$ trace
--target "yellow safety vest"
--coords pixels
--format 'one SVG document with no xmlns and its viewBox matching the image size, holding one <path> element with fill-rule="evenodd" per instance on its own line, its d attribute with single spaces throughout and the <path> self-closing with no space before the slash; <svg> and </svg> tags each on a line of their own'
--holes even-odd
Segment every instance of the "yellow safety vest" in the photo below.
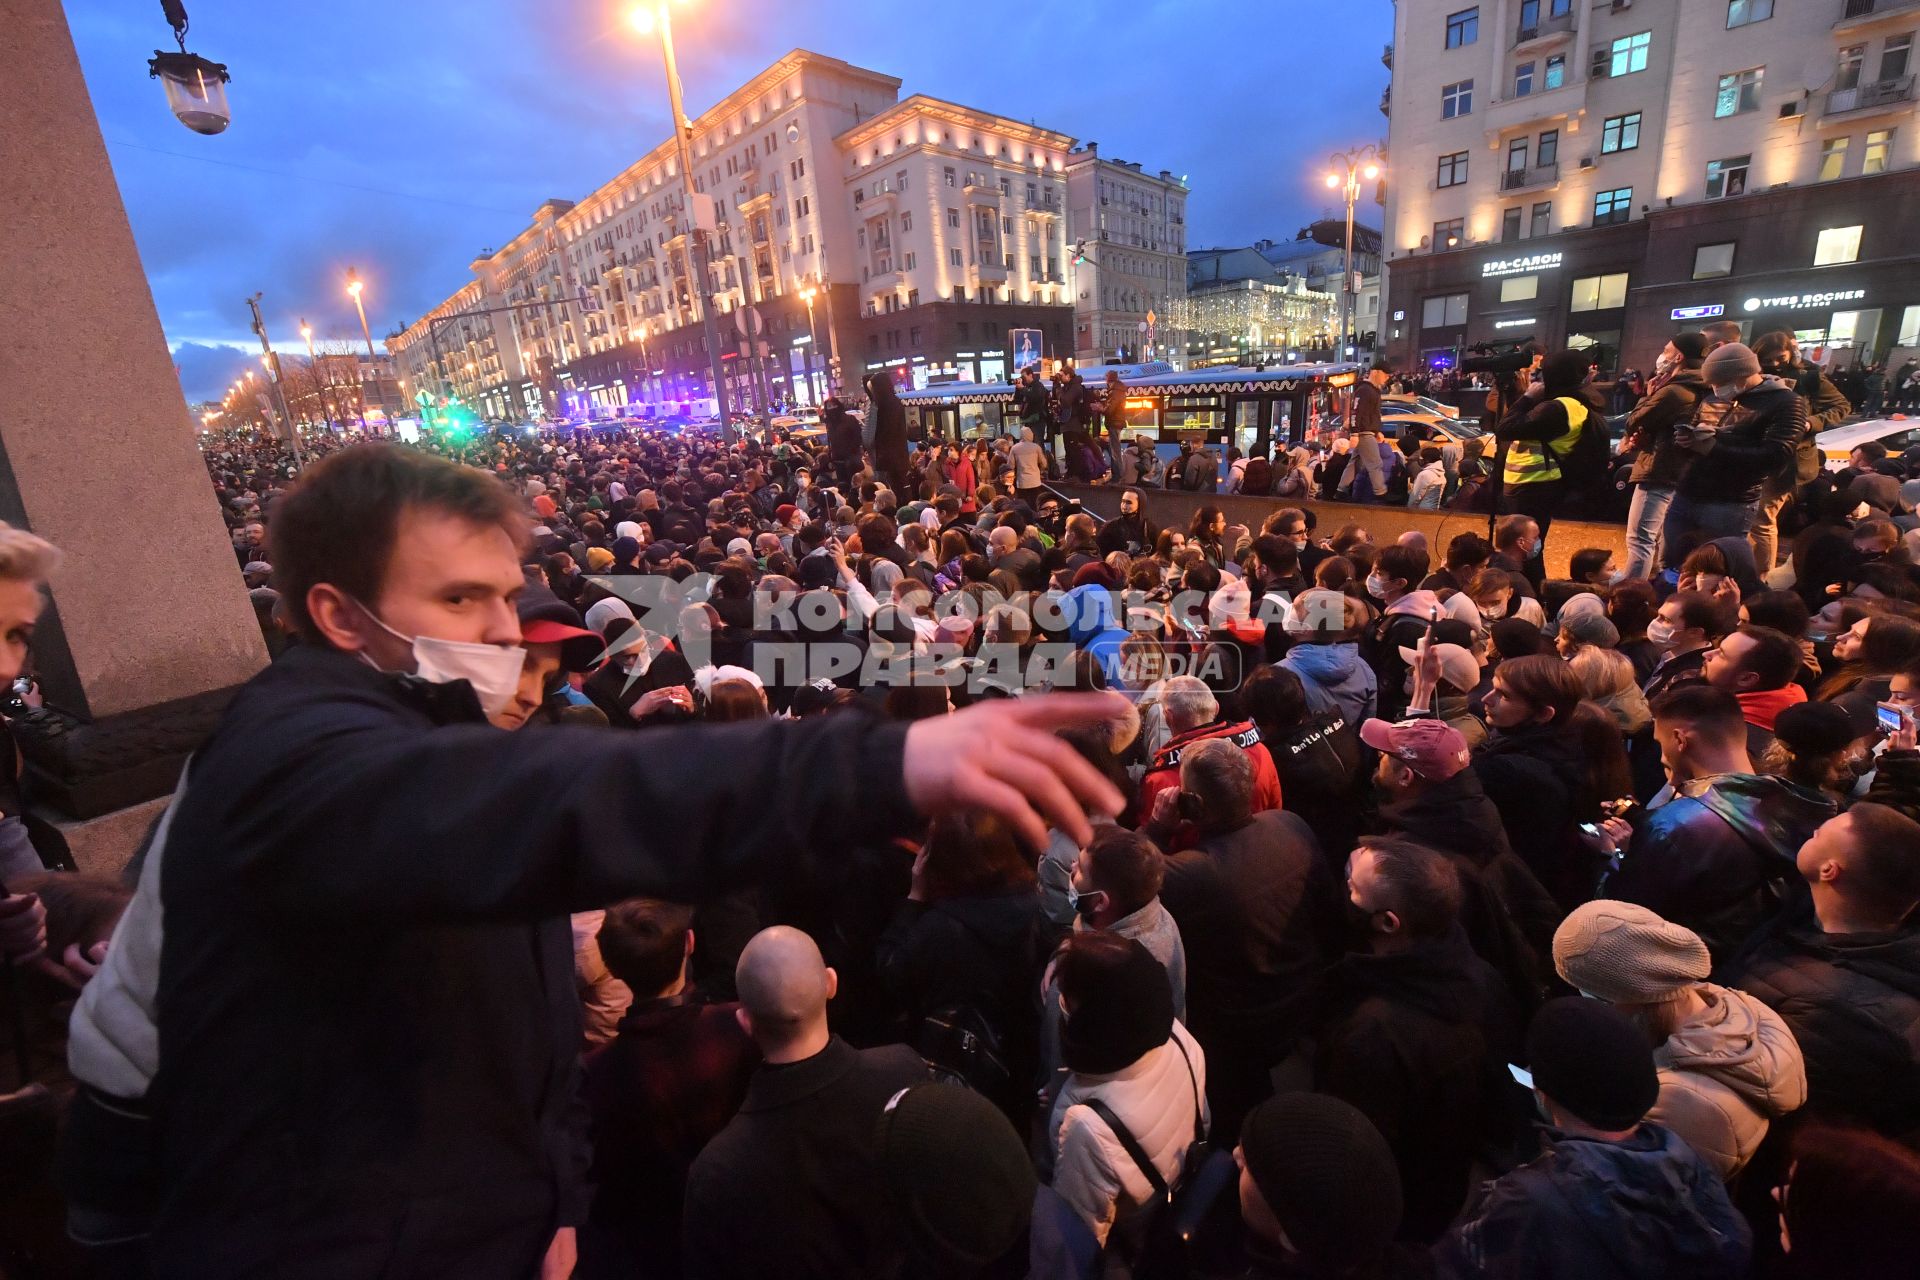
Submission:
<svg viewBox="0 0 1920 1280">
<path fill-rule="evenodd" d="M 1564 408 L 1571 430 L 1550 442 L 1514 441 L 1509 448 L 1503 474 L 1503 486 L 1510 488 L 1517 485 L 1549 482 L 1562 479 L 1560 460 L 1572 452 L 1590 416 L 1588 407 L 1575 397 L 1563 396 L 1556 399 Z"/>
</svg>

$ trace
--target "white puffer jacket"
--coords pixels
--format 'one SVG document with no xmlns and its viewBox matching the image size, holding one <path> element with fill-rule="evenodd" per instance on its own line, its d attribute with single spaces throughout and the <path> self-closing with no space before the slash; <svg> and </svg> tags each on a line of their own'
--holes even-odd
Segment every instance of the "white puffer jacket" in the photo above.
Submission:
<svg viewBox="0 0 1920 1280">
<path fill-rule="evenodd" d="M 1703 983 L 1695 990 L 1707 1005 L 1654 1051 L 1660 1086 L 1658 1102 L 1648 1118 L 1671 1128 L 1725 1180 L 1744 1168 L 1767 1133 L 1771 1121 L 1804 1105 L 1808 1093 L 1802 1052 L 1786 1023 L 1762 1002 L 1744 992 Z"/>
<path fill-rule="evenodd" d="M 1128 1218 L 1153 1197 L 1152 1185 L 1105 1123 L 1084 1102 L 1097 1097 L 1128 1127 L 1164 1179 L 1175 1182 L 1193 1138 L 1196 1097 L 1206 1123 L 1211 1124 L 1205 1101 L 1206 1074 L 1204 1052 L 1177 1020 L 1172 1027 L 1173 1038 L 1118 1072 L 1102 1075 L 1070 1074 L 1053 1108 L 1052 1119 L 1056 1157 L 1052 1187 L 1087 1221 L 1103 1246 L 1117 1223 L 1124 1231 Z"/>
</svg>

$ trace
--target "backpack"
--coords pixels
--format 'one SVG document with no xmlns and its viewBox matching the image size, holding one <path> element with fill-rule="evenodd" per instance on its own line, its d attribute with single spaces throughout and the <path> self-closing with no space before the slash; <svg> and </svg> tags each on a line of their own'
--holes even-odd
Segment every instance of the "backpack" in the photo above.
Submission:
<svg viewBox="0 0 1920 1280">
<path fill-rule="evenodd" d="M 1562 451 L 1554 441 L 1546 444 L 1558 464 L 1561 476 L 1571 491 L 1582 491 L 1605 481 L 1609 476 L 1611 459 L 1607 423 L 1600 413 L 1582 404 L 1587 410 L 1587 418 L 1570 449 Z M 1562 397 L 1563 406 L 1572 397 Z"/>
<path fill-rule="evenodd" d="M 978 1009 L 966 1004 L 941 1008 L 923 1017 L 913 1045 L 923 1058 L 935 1066 L 936 1074 L 949 1082 L 961 1084 L 994 1101 L 1004 1097 L 1012 1076 L 999 1032 Z"/>
<path fill-rule="evenodd" d="M 1217 483 L 1217 462 L 1211 451 L 1201 450 L 1189 455 L 1181 472 L 1182 487 L 1193 492 L 1208 491 Z"/>
<path fill-rule="evenodd" d="M 1271 465 L 1266 458 L 1256 457 L 1248 462 L 1244 470 L 1240 489 L 1241 493 L 1253 496 L 1265 496 L 1269 494 L 1272 484 L 1272 474 Z"/>
<path fill-rule="evenodd" d="M 1175 1183 L 1169 1184 L 1129 1129 L 1104 1102 L 1096 1097 L 1084 1103 L 1110 1130 L 1151 1186 L 1154 1195 L 1145 1208 L 1148 1216 L 1137 1247 L 1130 1251 L 1131 1275 L 1138 1280 L 1176 1280 L 1196 1273 L 1197 1237 L 1228 1186 L 1237 1185 L 1238 1168 L 1229 1150 L 1214 1151 L 1206 1135 L 1198 1084 L 1186 1049 L 1175 1036 L 1171 1042 L 1179 1049 L 1194 1087 L 1194 1135 Z M 1109 1240 L 1109 1247 L 1126 1248 L 1116 1235 Z"/>
</svg>

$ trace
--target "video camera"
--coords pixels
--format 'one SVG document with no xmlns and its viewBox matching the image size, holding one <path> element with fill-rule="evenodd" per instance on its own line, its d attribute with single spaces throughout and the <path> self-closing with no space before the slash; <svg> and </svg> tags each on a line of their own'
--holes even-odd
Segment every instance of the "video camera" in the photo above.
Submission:
<svg viewBox="0 0 1920 1280">
<path fill-rule="evenodd" d="M 1511 374 L 1530 366 L 1538 350 L 1532 337 L 1517 340 L 1476 343 L 1465 349 L 1476 354 L 1462 358 L 1458 367 L 1464 373 Z"/>
</svg>

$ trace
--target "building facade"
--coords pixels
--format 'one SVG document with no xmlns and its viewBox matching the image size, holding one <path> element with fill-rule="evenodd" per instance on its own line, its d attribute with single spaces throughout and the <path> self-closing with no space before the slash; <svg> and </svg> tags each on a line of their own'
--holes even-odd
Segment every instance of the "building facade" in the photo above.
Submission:
<svg viewBox="0 0 1920 1280">
<path fill-rule="evenodd" d="M 1075 357 L 1084 364 L 1162 359 L 1178 354 L 1170 329 L 1186 293 L 1186 183 L 1165 169 L 1151 175 L 1139 163 L 1101 157 L 1097 142 L 1090 141 L 1070 152 L 1067 164 L 1067 241 L 1083 249 L 1069 265 L 1075 310 Z"/>
<path fill-rule="evenodd" d="M 1920 338 L 1920 250 L 1910 232 L 1920 156 L 1911 50 L 1920 15 L 1916 0 L 1448 0 L 1396 0 L 1389 129 L 1384 351 L 1398 361 L 1444 368 L 1474 344 L 1533 338 L 1546 347 L 1591 347 L 1602 366 L 1648 368 L 1671 332 L 1721 318 L 1740 322 L 1748 337 L 1783 327 L 1831 361 L 1878 360 Z"/>
</svg>

